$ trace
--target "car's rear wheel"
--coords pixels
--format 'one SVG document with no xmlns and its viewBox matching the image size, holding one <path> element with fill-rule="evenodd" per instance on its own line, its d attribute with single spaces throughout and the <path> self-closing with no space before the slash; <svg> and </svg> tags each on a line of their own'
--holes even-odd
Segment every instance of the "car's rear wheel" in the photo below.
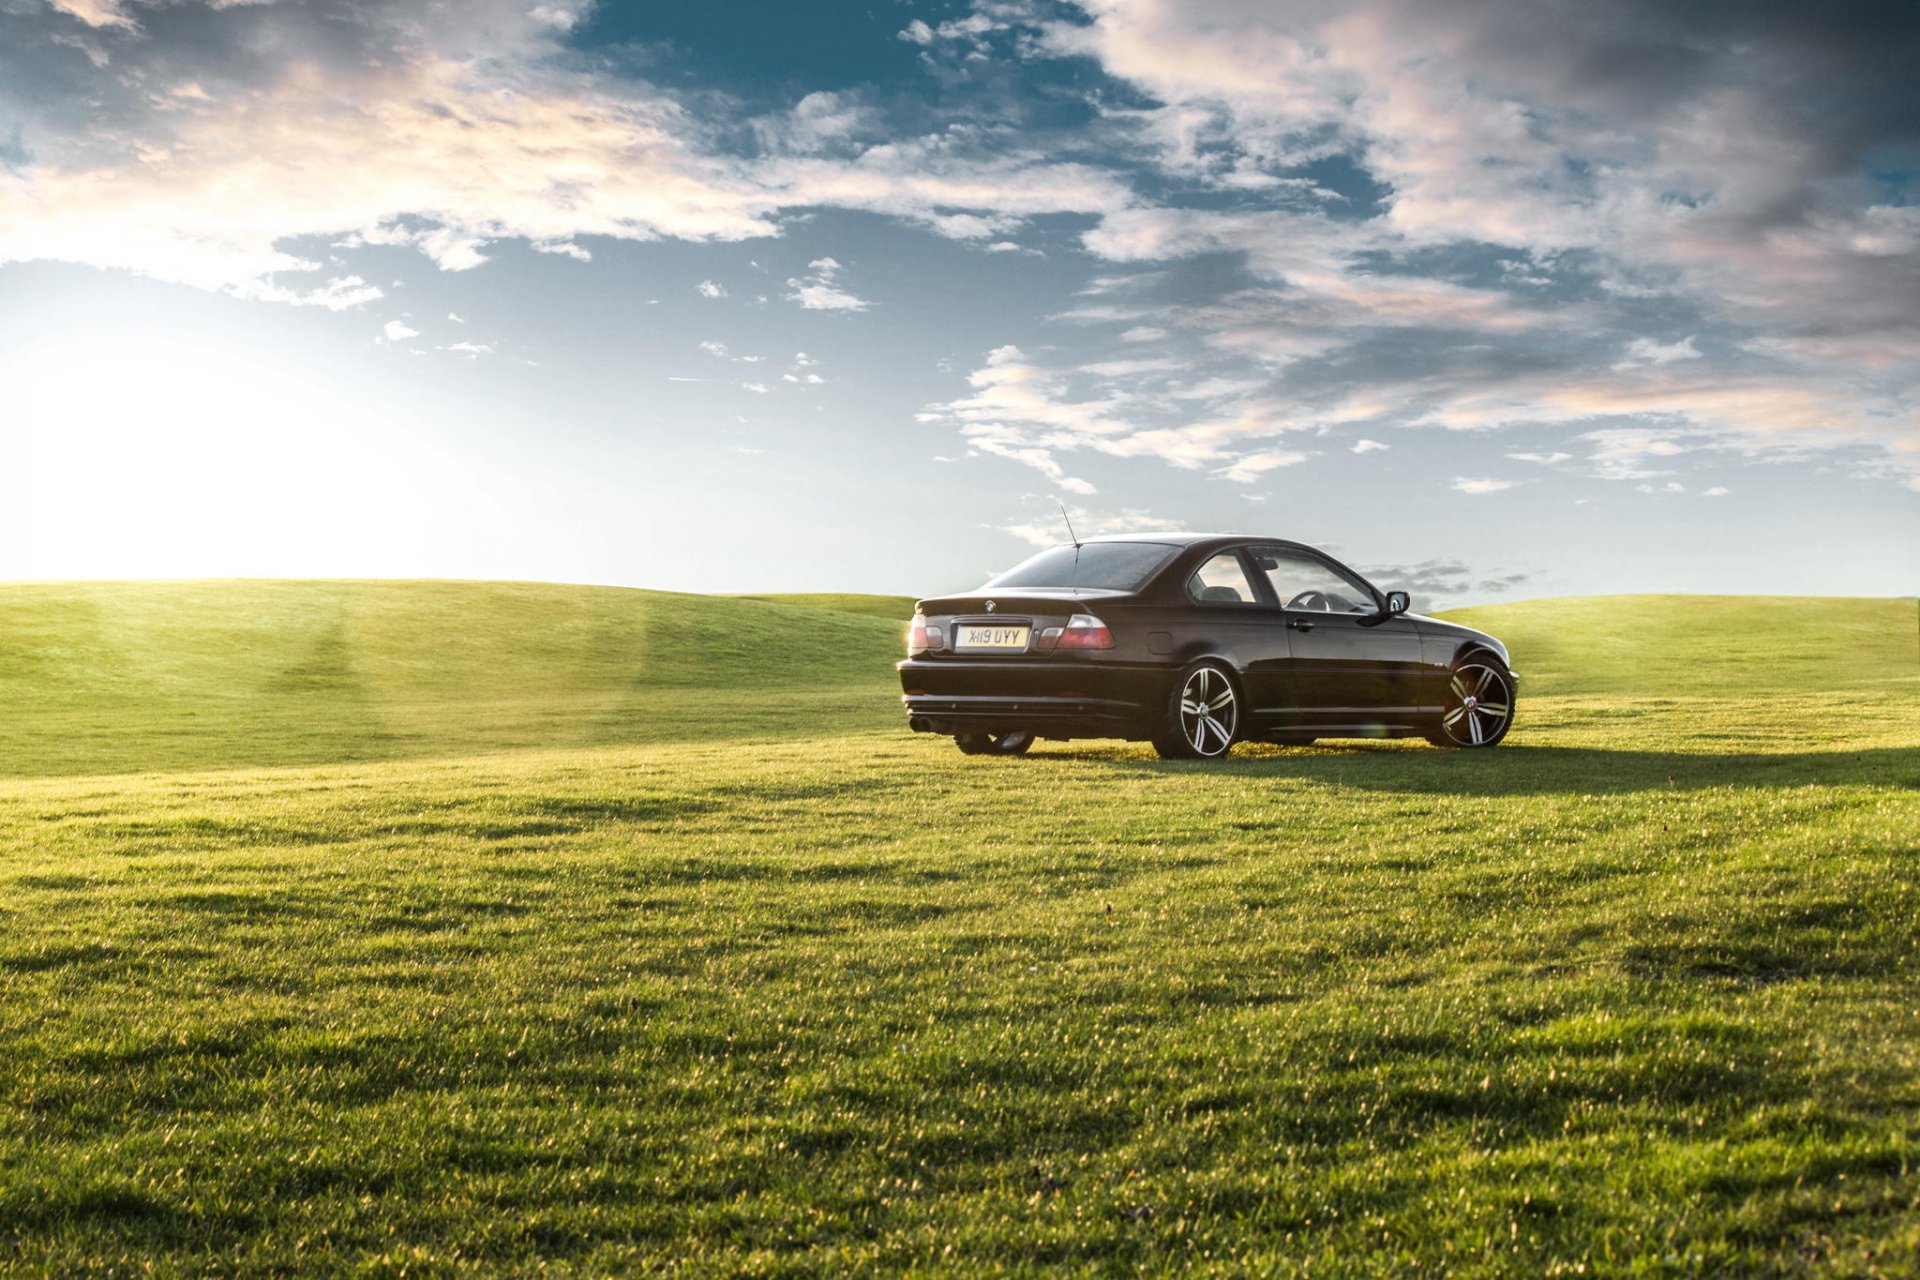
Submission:
<svg viewBox="0 0 1920 1280">
<path fill-rule="evenodd" d="M 1036 739 L 1031 731 L 1008 731 L 1000 733 L 963 733 L 955 736 L 956 744 L 962 752 L 971 755 L 1020 755 L 1026 753 Z"/>
<path fill-rule="evenodd" d="M 1477 748 L 1494 746 L 1503 739 L 1512 723 L 1514 699 L 1513 679 L 1495 659 L 1477 655 L 1460 662 L 1452 672 L 1446 692 L 1438 731 L 1429 735 L 1429 741 L 1442 747 Z"/>
<path fill-rule="evenodd" d="M 1175 687 L 1159 730 L 1151 740 L 1160 757 L 1171 759 L 1216 759 L 1226 755 L 1239 735 L 1241 716 L 1240 693 L 1231 675 L 1219 664 L 1205 661 L 1188 669 Z"/>
</svg>

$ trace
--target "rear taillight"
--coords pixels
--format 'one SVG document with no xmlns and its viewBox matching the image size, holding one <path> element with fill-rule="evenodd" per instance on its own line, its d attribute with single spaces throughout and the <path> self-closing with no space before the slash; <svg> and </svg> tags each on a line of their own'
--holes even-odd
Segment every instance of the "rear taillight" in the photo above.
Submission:
<svg viewBox="0 0 1920 1280">
<path fill-rule="evenodd" d="M 1048 628 L 1042 637 L 1043 642 L 1051 638 L 1052 643 L 1046 647 L 1068 650 L 1101 650 L 1114 648 L 1113 635 L 1105 623 L 1092 614 L 1074 614 L 1064 628 Z"/>
<path fill-rule="evenodd" d="M 908 639 L 908 656 L 939 649 L 942 645 L 943 639 L 941 628 L 928 625 L 923 614 L 916 613 L 911 621 Z"/>
</svg>

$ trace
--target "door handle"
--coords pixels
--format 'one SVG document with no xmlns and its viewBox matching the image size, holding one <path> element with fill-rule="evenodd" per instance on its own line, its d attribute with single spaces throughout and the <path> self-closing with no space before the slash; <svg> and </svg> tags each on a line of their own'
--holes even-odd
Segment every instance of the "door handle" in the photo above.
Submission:
<svg viewBox="0 0 1920 1280">
<path fill-rule="evenodd" d="M 1311 631 L 1314 625 L 1312 622 L 1304 619 L 1294 618 L 1288 620 L 1286 624 L 1289 629 L 1301 631 Z"/>
</svg>

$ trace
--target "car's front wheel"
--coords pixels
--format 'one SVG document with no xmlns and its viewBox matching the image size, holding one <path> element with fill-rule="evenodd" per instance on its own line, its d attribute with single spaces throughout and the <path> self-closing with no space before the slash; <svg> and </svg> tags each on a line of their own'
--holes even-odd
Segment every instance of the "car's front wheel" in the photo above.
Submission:
<svg viewBox="0 0 1920 1280">
<path fill-rule="evenodd" d="M 1429 735 L 1429 740 L 1438 746 L 1465 748 L 1491 747 L 1503 739 L 1513 722 L 1514 690 L 1511 677 L 1497 661 L 1484 656 L 1472 656 L 1457 665 L 1450 676 L 1438 731 Z"/>
<path fill-rule="evenodd" d="M 1176 686 L 1152 742 L 1160 757 L 1168 759 L 1216 759 L 1226 755 L 1239 735 L 1241 716 L 1240 695 L 1232 677 L 1221 665 L 1205 661 L 1186 670 Z"/>
<path fill-rule="evenodd" d="M 1008 731 L 1001 733 L 963 733 L 955 736 L 956 744 L 962 752 L 971 755 L 1020 755 L 1026 753 L 1036 739 L 1031 731 Z"/>
</svg>

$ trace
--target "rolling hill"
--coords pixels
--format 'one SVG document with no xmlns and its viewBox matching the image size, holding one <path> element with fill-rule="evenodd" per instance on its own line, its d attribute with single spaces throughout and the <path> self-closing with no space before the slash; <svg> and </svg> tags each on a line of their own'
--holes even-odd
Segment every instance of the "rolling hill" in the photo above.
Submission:
<svg viewBox="0 0 1920 1280">
<path fill-rule="evenodd" d="M 1872 688 L 1889 682 L 1920 686 L 1920 610 L 1913 599 L 1667 595 L 1630 595 L 1539 599 L 1451 611 L 1441 616 L 1498 635 L 1508 646 L 1526 696 L 1629 693 L 1650 697 Z"/>
<path fill-rule="evenodd" d="M 489 582 L 244 580 L 0 585 L 0 774 L 74 773 L 465 754 L 526 747 L 790 734 L 876 726 L 896 706 L 884 679 L 901 652 L 901 624 L 841 609 L 613 588 Z"/>
<path fill-rule="evenodd" d="M 732 597 L 850 613 L 883 619 L 903 627 L 912 615 L 916 599 L 910 596 L 836 593 L 778 593 Z"/>
<path fill-rule="evenodd" d="M 892 671 L 911 598 L 861 595 L 703 596 L 617 588 L 493 582 L 244 580 L 0 585 L 0 775 L 22 776 L 462 755 L 524 748 L 828 734 L 896 726 Z M 1920 641 L 1910 600 L 1630 596 L 1539 600 L 1456 611 L 1448 616 L 1503 637 L 1525 679 L 1524 695 L 1690 695 L 1848 689 L 1920 680 Z"/>
</svg>

